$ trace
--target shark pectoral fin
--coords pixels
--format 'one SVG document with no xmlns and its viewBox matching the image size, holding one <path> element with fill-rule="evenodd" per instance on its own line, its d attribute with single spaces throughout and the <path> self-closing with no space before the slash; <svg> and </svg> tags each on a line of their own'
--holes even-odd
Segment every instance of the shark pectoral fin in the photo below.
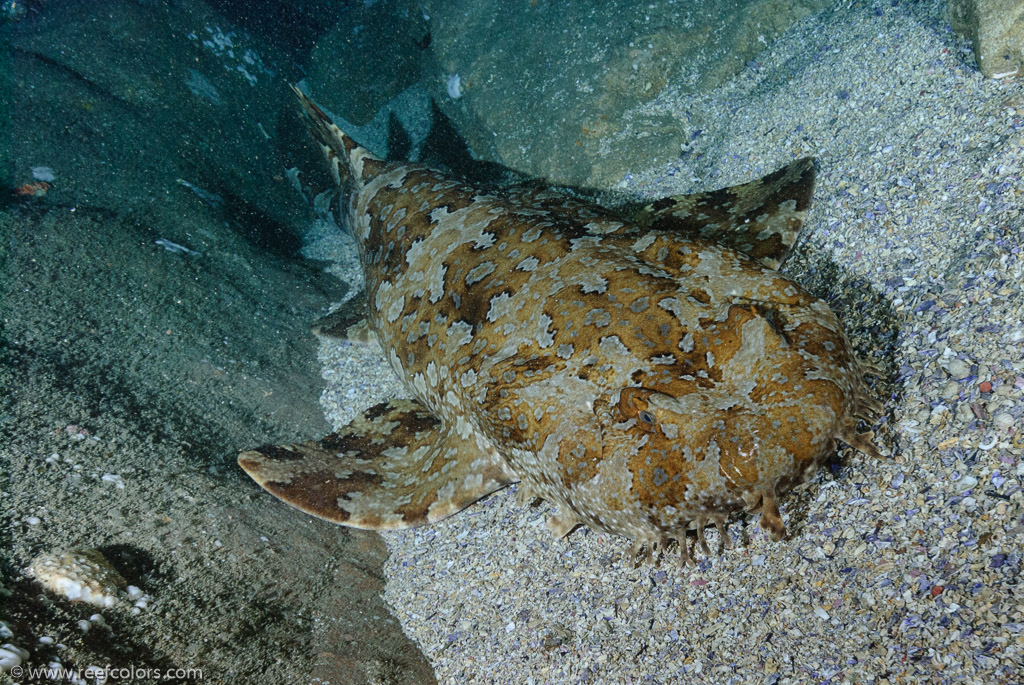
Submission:
<svg viewBox="0 0 1024 685">
<path fill-rule="evenodd" d="M 636 223 L 652 229 L 678 233 L 683 237 L 711 240 L 744 253 L 777 270 L 785 260 L 799 236 L 812 195 L 816 172 L 813 157 L 797 160 L 760 179 L 744 184 L 703 193 L 662 198 L 642 209 L 635 217 Z"/>
<path fill-rule="evenodd" d="M 311 328 L 315 334 L 331 338 L 335 338 L 363 344 L 370 344 L 376 342 L 376 334 L 367 322 L 368 301 L 364 291 L 342 304 L 335 310 L 314 322 Z"/>
<path fill-rule="evenodd" d="M 237 462 L 258 484 L 283 501 L 311 515 L 347 526 L 366 529 L 395 529 L 435 522 L 455 513 L 484 496 L 518 480 L 503 458 L 478 442 L 472 434 L 463 439 L 453 427 L 447 427 L 421 404 L 413 400 L 395 400 L 371 407 L 344 428 L 319 440 L 295 445 L 262 447 L 241 453 Z"/>
<path fill-rule="evenodd" d="M 563 504 L 559 506 L 557 513 L 548 518 L 546 524 L 549 529 L 557 539 L 564 538 L 578 526 L 582 523 L 568 505 Z"/>
</svg>

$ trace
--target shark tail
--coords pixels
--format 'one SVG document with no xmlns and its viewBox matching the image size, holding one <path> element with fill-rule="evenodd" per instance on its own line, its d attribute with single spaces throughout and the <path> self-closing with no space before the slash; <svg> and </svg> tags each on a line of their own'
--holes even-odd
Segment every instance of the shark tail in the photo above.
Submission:
<svg viewBox="0 0 1024 685">
<path fill-rule="evenodd" d="M 341 130 L 324 111 L 293 84 L 292 89 L 298 98 L 303 111 L 307 128 L 313 138 L 321 147 L 328 161 L 331 173 L 338 186 L 345 186 L 350 183 L 360 187 L 383 171 L 387 166 L 385 161 L 376 156 Z"/>
</svg>

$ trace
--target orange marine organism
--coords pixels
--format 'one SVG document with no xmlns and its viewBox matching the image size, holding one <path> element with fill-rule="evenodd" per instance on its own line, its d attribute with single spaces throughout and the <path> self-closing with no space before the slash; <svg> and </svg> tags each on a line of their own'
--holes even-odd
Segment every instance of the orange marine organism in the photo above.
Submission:
<svg viewBox="0 0 1024 685">
<path fill-rule="evenodd" d="M 45 181 L 37 181 L 24 184 L 14 189 L 13 194 L 19 197 L 40 197 L 45 196 L 47 192 L 51 189 L 52 185 Z"/>
</svg>

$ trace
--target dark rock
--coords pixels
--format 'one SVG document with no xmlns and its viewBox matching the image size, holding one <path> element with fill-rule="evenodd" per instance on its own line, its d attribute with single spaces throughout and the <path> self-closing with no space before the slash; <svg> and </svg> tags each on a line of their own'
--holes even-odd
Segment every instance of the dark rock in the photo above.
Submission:
<svg viewBox="0 0 1024 685">
<path fill-rule="evenodd" d="M 13 184 L 30 181 L 30 166 L 51 167 L 56 177 L 52 193 L 56 202 L 174 215 L 181 197 L 196 192 L 178 180 L 228 201 L 223 208 L 241 210 L 234 223 L 242 225 L 255 215 L 280 238 L 302 231 L 310 214 L 298 194 L 291 190 L 284 176 L 288 153 L 278 146 L 277 124 L 279 111 L 293 106 L 293 98 L 277 65 L 290 62 L 265 46 L 252 41 L 201 2 L 147 4 L 117 1 L 97 3 L 62 3 L 59 10 L 30 14 L 11 28 L 14 54 Z"/>
<path fill-rule="evenodd" d="M 398 0 L 384 0 L 371 4 L 355 3 L 348 7 L 334 27 L 319 41 L 311 54 L 308 81 L 310 89 L 318 101 L 333 112 L 359 126 L 372 120 L 378 110 L 401 92 L 419 80 L 425 53 L 421 46 L 429 32 L 420 9 L 415 3 Z"/>
</svg>

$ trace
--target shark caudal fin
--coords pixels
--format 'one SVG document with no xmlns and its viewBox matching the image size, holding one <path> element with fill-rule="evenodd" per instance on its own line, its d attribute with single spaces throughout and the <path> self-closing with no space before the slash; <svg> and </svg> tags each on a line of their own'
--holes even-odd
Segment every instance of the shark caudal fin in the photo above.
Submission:
<svg viewBox="0 0 1024 685">
<path fill-rule="evenodd" d="M 740 251 L 760 261 L 769 268 L 776 269 L 783 263 L 799 236 L 812 195 L 816 173 L 813 157 L 795 161 L 760 179 L 744 184 L 702 193 L 662 198 L 645 207 L 636 217 L 637 224 L 653 229 L 679 233 L 685 237 L 708 239 Z"/>
<path fill-rule="evenodd" d="M 329 163 L 331 175 L 340 187 L 350 182 L 360 186 L 380 173 L 386 166 L 385 162 L 357 143 L 340 129 L 314 102 L 292 84 L 292 89 L 298 98 L 303 110 L 307 128 L 314 140 L 321 146 Z"/>
<path fill-rule="evenodd" d="M 463 509 L 484 496 L 518 480 L 502 457 L 477 441 L 472 433 L 463 438 L 455 427 L 446 427 L 418 401 L 395 400 L 371 407 L 344 428 L 319 440 L 296 445 L 278 446 L 269 445 L 241 453 L 237 462 L 258 484 L 283 501 L 313 516 L 351 527 L 378 530 L 404 528 L 438 521 Z"/>
</svg>

